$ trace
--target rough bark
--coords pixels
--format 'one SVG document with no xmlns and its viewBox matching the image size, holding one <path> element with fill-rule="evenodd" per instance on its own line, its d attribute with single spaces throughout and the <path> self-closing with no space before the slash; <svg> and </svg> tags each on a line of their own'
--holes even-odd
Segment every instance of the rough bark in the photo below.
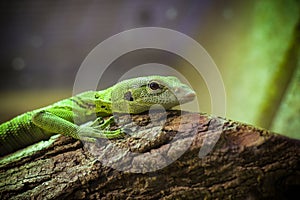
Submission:
<svg viewBox="0 0 300 200">
<path fill-rule="evenodd" d="M 300 140 L 295 140 L 248 125 L 224 119 L 201 114 L 176 111 L 170 111 L 166 114 L 158 112 L 151 115 L 144 114 L 132 116 L 120 116 L 119 121 L 128 133 L 123 139 L 113 140 L 101 140 L 97 143 L 86 143 L 63 136 L 51 138 L 53 141 L 51 145 L 29 155 L 20 155 L 11 159 L 3 158 L 0 167 L 0 199 L 142 199 L 272 199 L 288 199 L 297 194 L 300 187 L 300 169 L 299 165 L 300 149 Z"/>
</svg>

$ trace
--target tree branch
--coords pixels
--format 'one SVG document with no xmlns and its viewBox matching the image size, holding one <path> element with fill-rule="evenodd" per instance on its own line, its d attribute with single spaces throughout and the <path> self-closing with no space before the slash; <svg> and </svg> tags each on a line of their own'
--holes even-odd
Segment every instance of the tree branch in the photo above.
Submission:
<svg viewBox="0 0 300 200">
<path fill-rule="evenodd" d="M 295 195 L 299 194 L 300 178 L 299 162 L 300 152 L 300 141 L 291 139 L 274 133 L 241 123 L 201 114 L 176 111 L 169 111 L 165 113 L 157 113 L 128 116 L 120 116 L 118 121 L 128 134 L 125 138 L 116 140 L 100 140 L 97 144 L 91 143 L 86 143 L 63 136 L 55 136 L 51 138 L 46 146 L 28 154 L 26 150 L 22 150 L 16 154 L 7 156 L 0 160 L 0 199 L 63 199 L 67 198 L 78 199 L 125 199 L 129 198 L 152 199 L 246 199 L 288 199 Z"/>
</svg>

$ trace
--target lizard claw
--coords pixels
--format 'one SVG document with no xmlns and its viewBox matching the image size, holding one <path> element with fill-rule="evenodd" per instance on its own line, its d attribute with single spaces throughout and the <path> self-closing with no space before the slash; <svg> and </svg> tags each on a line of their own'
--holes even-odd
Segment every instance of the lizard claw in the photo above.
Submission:
<svg viewBox="0 0 300 200">
<path fill-rule="evenodd" d="M 111 139 L 120 138 L 124 137 L 122 135 L 123 131 L 121 129 L 113 130 L 114 131 L 108 130 L 100 130 L 93 127 L 84 126 L 80 126 L 78 132 L 79 139 L 89 137 L 87 138 L 92 138 L 99 139 L 104 138 Z"/>
</svg>

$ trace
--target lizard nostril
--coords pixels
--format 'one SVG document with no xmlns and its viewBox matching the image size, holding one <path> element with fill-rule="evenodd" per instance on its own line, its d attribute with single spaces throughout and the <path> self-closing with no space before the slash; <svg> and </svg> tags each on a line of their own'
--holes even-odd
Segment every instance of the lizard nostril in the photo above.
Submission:
<svg viewBox="0 0 300 200">
<path fill-rule="evenodd" d="M 175 94 L 176 93 L 180 93 L 181 89 L 177 87 L 175 88 L 174 89 Z"/>
</svg>

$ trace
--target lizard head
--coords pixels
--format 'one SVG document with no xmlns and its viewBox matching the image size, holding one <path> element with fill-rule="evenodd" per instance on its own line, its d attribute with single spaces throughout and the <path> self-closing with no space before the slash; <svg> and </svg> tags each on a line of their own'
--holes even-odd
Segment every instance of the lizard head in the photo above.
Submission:
<svg viewBox="0 0 300 200">
<path fill-rule="evenodd" d="M 146 77 L 141 77 L 125 80 L 115 85 L 112 90 L 111 96 L 112 108 L 113 112 L 128 113 L 140 113 L 149 110 L 150 107 L 156 104 L 162 105 L 165 109 L 169 109 L 175 106 L 191 101 L 195 98 L 195 92 L 188 86 L 175 77 L 171 76 L 148 76 Z"/>
</svg>

